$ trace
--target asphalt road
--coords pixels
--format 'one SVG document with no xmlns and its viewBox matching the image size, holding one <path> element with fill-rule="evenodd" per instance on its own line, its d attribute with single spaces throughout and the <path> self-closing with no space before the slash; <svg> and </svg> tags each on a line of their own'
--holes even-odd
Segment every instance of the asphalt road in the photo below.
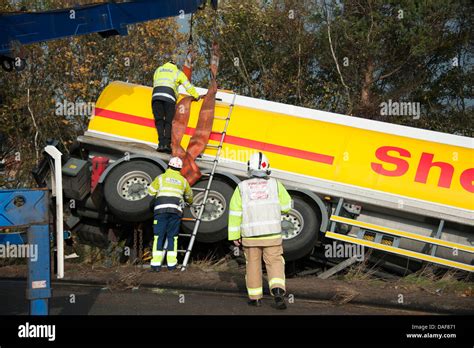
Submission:
<svg viewBox="0 0 474 348">
<path fill-rule="evenodd" d="M 234 314 L 245 315 L 259 314 L 314 315 L 379 315 L 424 314 L 424 313 L 403 310 L 362 306 L 350 304 L 336 305 L 330 302 L 316 301 L 295 298 L 293 303 L 288 303 L 288 309 L 284 311 L 279 311 L 272 307 L 273 299 L 269 296 L 264 298 L 262 307 L 258 308 L 248 306 L 246 297 L 242 294 L 217 293 L 150 288 L 143 287 L 138 289 L 132 290 L 113 291 L 107 288 L 94 285 L 57 284 L 53 284 L 53 297 L 50 303 L 50 314 L 55 315 L 195 315 L 203 314 L 212 315 L 230 315 Z M 28 303 L 25 297 L 26 281 L 1 280 L 0 285 L 0 315 L 23 315 L 28 314 Z"/>
</svg>

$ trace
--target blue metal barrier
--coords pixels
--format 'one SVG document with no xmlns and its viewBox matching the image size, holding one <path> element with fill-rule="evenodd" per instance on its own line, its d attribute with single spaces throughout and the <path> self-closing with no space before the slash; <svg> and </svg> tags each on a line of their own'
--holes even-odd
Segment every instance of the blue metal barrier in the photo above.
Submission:
<svg viewBox="0 0 474 348">
<path fill-rule="evenodd" d="M 26 248 L 35 248 L 35 252 L 28 255 L 28 281 L 26 297 L 30 302 L 30 315 L 47 315 L 49 311 L 49 298 L 51 298 L 50 263 L 49 208 L 49 193 L 47 189 L 36 189 L 34 190 L 22 189 L 17 190 L 0 190 L 0 229 L 20 227 L 27 228 L 27 243 L 25 243 L 20 233 L 4 233 L 0 234 L 0 244 L 4 244 L 8 246 L 13 244 L 26 246 Z"/>
</svg>

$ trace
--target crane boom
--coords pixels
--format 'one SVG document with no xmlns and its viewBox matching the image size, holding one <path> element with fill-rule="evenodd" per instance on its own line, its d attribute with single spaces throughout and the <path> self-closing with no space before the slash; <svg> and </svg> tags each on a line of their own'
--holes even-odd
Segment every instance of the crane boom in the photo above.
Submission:
<svg viewBox="0 0 474 348">
<path fill-rule="evenodd" d="M 205 6 L 207 0 L 132 0 L 120 3 L 110 2 L 79 6 L 57 10 L 38 12 L 17 12 L 0 14 L 0 58 L 4 60 L 11 56 L 15 45 L 24 45 L 97 32 L 102 36 L 107 37 L 113 35 L 127 35 L 127 25 L 143 22 L 156 19 L 177 16 L 192 13 Z M 217 0 L 210 1 L 215 9 L 217 6 Z"/>
</svg>

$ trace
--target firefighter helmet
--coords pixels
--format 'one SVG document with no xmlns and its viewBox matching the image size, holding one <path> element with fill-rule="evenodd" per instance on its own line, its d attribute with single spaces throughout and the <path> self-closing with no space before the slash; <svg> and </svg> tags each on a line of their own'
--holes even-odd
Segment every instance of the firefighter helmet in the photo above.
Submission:
<svg viewBox="0 0 474 348">
<path fill-rule="evenodd" d="M 270 170 L 270 164 L 268 159 L 265 154 L 261 153 L 263 152 L 259 152 L 252 155 L 247 163 L 248 167 L 248 172 L 249 176 L 255 176 L 264 177 L 270 175 L 271 171 Z"/>
</svg>

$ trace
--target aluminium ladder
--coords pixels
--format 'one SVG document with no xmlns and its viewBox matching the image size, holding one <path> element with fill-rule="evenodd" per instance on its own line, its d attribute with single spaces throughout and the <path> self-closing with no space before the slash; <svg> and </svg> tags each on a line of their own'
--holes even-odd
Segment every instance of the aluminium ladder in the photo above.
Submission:
<svg viewBox="0 0 474 348">
<path fill-rule="evenodd" d="M 184 259 L 181 267 L 181 271 L 185 271 L 187 267 L 194 243 L 202 220 L 201 220 L 205 209 L 205 205 L 209 194 L 214 176 L 221 153 L 222 147 L 235 103 L 236 97 L 236 93 L 232 92 L 233 94 L 232 100 L 226 117 L 214 116 L 214 120 L 225 121 L 224 130 L 220 133 L 221 137 L 218 145 L 210 144 L 206 144 L 206 148 L 210 148 L 218 151 L 213 159 L 202 158 L 199 160 L 212 163 L 212 168 L 210 173 L 202 175 L 209 177 L 209 179 L 206 188 L 191 188 L 194 190 L 204 192 L 204 196 L 202 202 L 195 206 L 199 207 L 197 218 L 183 218 L 182 221 L 191 221 L 195 223 L 191 234 L 186 234 L 180 233 L 179 236 L 190 237 L 188 246 L 186 250 L 178 250 L 178 253 L 184 253 Z M 229 92 L 220 90 L 222 92 Z"/>
</svg>

